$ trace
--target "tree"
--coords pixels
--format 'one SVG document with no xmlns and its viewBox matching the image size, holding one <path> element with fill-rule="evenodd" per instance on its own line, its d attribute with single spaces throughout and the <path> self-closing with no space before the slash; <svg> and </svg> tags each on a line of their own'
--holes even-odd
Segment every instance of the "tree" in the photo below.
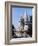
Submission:
<svg viewBox="0 0 38 46">
<path fill-rule="evenodd" d="M 13 38 L 17 38 L 16 34 L 15 33 L 16 30 L 13 24 L 12 27 L 12 36 Z"/>
<path fill-rule="evenodd" d="M 23 37 L 23 33 L 25 22 L 24 23 L 24 19 L 21 15 L 20 22 L 20 30 L 19 28 L 21 35 L 21 37 Z"/>
<path fill-rule="evenodd" d="M 32 24 L 32 16 L 30 16 L 30 21 Z"/>
<path fill-rule="evenodd" d="M 15 30 L 14 25 L 12 25 L 12 37 L 14 34 L 14 30 L 13 30 L 14 28 Z"/>
<path fill-rule="evenodd" d="M 24 30 L 25 21 L 24 23 L 24 19 L 21 15 L 20 24 L 23 28 Z"/>
<path fill-rule="evenodd" d="M 29 28 L 27 33 L 32 37 L 32 16 L 30 16 L 30 22 L 28 26 Z"/>
</svg>

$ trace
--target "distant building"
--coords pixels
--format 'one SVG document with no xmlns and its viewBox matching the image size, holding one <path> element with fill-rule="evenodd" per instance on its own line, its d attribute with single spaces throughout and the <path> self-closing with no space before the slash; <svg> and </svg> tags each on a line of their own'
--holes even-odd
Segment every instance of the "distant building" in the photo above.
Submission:
<svg viewBox="0 0 38 46">
<path fill-rule="evenodd" d="M 15 30 L 14 34 L 15 33 L 17 37 L 26 37 L 27 36 L 28 38 L 29 34 L 28 36 L 26 32 L 28 32 L 29 24 L 32 24 L 32 16 L 27 15 L 26 11 L 24 15 L 20 17 L 21 20 L 19 22 L 20 24 L 17 29 L 18 30 Z"/>
</svg>

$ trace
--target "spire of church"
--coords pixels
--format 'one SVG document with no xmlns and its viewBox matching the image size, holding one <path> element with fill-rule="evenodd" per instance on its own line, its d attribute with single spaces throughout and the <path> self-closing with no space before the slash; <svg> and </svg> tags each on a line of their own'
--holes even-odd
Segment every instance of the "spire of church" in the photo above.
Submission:
<svg viewBox="0 0 38 46">
<path fill-rule="evenodd" d="M 25 11 L 24 14 L 25 17 L 27 15 L 27 11 Z"/>
<path fill-rule="evenodd" d="M 28 18 L 27 11 L 25 11 L 24 16 L 25 21 L 28 21 Z"/>
</svg>

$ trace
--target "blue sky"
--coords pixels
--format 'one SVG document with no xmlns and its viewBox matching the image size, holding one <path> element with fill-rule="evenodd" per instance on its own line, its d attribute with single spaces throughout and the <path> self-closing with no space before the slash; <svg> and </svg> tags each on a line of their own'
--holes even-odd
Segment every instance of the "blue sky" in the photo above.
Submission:
<svg viewBox="0 0 38 46">
<path fill-rule="evenodd" d="M 12 7 L 12 24 L 16 27 L 17 27 L 19 22 L 18 22 L 21 15 L 23 15 L 27 10 L 27 15 L 31 16 L 32 14 L 32 8 L 22 8 L 16 7 Z"/>
</svg>

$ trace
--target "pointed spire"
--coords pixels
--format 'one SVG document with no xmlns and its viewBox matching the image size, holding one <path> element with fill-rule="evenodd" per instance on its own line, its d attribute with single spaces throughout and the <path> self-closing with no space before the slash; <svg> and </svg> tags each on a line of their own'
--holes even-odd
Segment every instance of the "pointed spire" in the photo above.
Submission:
<svg viewBox="0 0 38 46">
<path fill-rule="evenodd" d="M 24 13 L 24 16 L 28 15 L 27 14 L 26 10 Z"/>
</svg>

